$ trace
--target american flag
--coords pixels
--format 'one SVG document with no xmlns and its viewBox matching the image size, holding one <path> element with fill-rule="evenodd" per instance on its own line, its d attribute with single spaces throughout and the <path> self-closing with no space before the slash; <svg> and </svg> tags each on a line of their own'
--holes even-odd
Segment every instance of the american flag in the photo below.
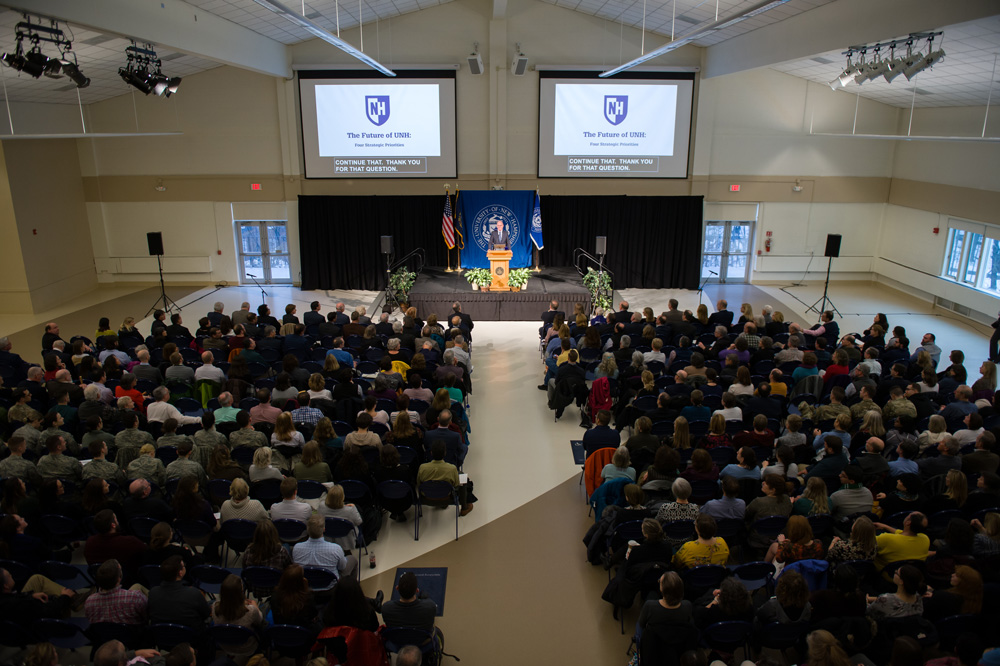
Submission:
<svg viewBox="0 0 1000 666">
<path fill-rule="evenodd" d="M 442 234 L 449 250 L 455 248 L 455 234 L 450 195 L 449 193 L 446 198 L 442 221 Z"/>
</svg>

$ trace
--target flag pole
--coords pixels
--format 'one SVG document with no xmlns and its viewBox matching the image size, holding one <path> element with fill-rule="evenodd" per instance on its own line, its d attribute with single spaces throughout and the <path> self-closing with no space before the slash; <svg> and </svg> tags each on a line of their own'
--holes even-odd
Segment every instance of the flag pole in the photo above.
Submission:
<svg viewBox="0 0 1000 666">
<path fill-rule="evenodd" d="M 451 260 L 450 255 L 451 249 L 446 246 L 446 250 L 447 262 L 446 272 L 453 272 L 453 269 L 451 267 Z M 446 196 L 450 199 L 450 188 L 449 184 L 445 184 Z"/>
<path fill-rule="evenodd" d="M 540 269 L 538 265 L 539 253 L 537 246 L 533 244 L 534 264 L 533 273 L 540 273 Z M 540 196 L 540 189 L 536 187 L 536 196 Z"/>
</svg>

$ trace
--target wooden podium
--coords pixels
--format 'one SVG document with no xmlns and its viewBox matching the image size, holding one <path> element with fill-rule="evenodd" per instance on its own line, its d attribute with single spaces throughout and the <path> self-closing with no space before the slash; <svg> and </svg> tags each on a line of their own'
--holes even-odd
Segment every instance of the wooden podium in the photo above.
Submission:
<svg viewBox="0 0 1000 666">
<path fill-rule="evenodd" d="M 492 277 L 492 282 L 490 286 L 490 291 L 509 291 L 510 289 L 508 282 L 509 276 L 509 262 L 512 257 L 512 251 L 508 250 L 489 250 L 486 255 L 490 261 L 490 270 Z"/>
</svg>

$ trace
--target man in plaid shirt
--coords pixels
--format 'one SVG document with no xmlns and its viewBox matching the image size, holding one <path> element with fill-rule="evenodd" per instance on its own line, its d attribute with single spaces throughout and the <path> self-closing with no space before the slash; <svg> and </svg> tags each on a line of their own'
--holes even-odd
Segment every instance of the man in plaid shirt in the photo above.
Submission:
<svg viewBox="0 0 1000 666">
<path fill-rule="evenodd" d="M 314 427 L 324 416 L 323 412 L 317 408 L 309 407 L 310 398 L 308 392 L 299 392 L 297 399 L 299 407 L 290 413 L 294 424 L 307 424 Z"/>
<path fill-rule="evenodd" d="M 122 572 L 121 567 L 117 560 L 111 559 L 104 562 L 96 572 L 95 579 L 98 588 L 96 593 L 89 596 L 85 603 L 86 617 L 91 624 L 99 622 L 112 622 L 133 625 L 142 625 L 146 623 L 147 598 L 138 584 L 127 590 L 121 589 Z"/>
</svg>

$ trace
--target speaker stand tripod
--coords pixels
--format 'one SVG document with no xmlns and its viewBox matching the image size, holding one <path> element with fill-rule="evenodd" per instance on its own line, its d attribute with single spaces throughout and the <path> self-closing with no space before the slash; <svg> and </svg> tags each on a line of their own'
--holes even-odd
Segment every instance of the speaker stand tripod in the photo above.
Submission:
<svg viewBox="0 0 1000 666">
<path fill-rule="evenodd" d="M 158 266 L 160 289 L 160 295 L 143 318 L 149 317 L 156 310 L 161 309 L 168 314 L 173 309 L 181 310 L 176 303 L 166 295 L 163 274 L 161 259 L 161 255 L 156 255 Z"/>
<path fill-rule="evenodd" d="M 828 297 L 828 292 L 832 262 L 832 257 L 828 257 L 828 266 L 825 280 L 823 296 L 808 307 L 807 311 L 814 311 L 821 316 L 823 312 L 828 309 L 836 313 L 837 317 L 842 318 L 842 314 L 838 311 L 831 298 Z M 829 308 L 826 307 L 829 302 Z M 821 306 L 817 309 L 817 305 Z"/>
</svg>

